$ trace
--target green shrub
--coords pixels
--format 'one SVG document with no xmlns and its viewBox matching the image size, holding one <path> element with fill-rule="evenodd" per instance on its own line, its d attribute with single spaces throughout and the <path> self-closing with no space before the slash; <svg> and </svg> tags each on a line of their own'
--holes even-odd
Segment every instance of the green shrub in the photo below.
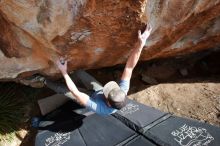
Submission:
<svg viewBox="0 0 220 146">
<path fill-rule="evenodd" d="M 21 96 L 22 96 L 17 85 L 13 83 L 1 83 L 0 86 L 0 141 L 10 141 L 17 130 L 19 130 L 20 123 L 21 123 L 24 117 L 25 111 L 25 103 Z"/>
</svg>

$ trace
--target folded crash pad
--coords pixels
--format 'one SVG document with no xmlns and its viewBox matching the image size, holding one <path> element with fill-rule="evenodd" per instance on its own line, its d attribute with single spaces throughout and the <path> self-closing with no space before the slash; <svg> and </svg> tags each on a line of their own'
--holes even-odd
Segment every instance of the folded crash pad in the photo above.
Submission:
<svg viewBox="0 0 220 146">
<path fill-rule="evenodd" d="M 87 113 L 91 113 L 91 111 L 79 105 L 79 104 L 72 101 L 69 101 L 67 102 L 60 107 L 55 110 L 52 112 L 44 116 L 43 115 L 42 121 L 50 121 L 61 122 L 70 120 L 74 120 L 81 119 L 87 116 L 88 115 L 90 115 Z"/>
<path fill-rule="evenodd" d="M 167 115 L 167 113 L 163 112 L 160 111 L 156 109 L 142 104 L 132 100 L 128 100 L 128 102 L 126 106 L 120 110 L 113 114 L 113 116 L 121 121 L 133 130 L 138 131 L 151 124 L 155 121 Z"/>
<path fill-rule="evenodd" d="M 176 145 L 185 146 L 204 145 L 213 146 L 219 146 L 220 144 L 220 128 L 215 126 L 194 120 L 172 116 L 155 126 L 150 129 L 143 134 L 146 138 L 150 139 L 156 143 L 160 145 L 167 145 L 178 146 Z"/>
<path fill-rule="evenodd" d="M 69 100 L 71 99 L 62 94 L 56 94 L 51 96 L 38 100 L 38 104 L 42 115 L 45 115 L 53 111 L 57 108 L 59 107 Z"/>
</svg>

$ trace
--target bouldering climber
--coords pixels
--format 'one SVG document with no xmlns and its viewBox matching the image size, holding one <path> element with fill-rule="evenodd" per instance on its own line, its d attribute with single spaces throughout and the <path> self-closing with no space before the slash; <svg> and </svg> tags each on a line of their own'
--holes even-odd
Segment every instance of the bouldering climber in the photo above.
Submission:
<svg viewBox="0 0 220 146">
<path fill-rule="evenodd" d="M 131 76 L 134 69 L 139 59 L 141 53 L 146 42 L 146 41 L 150 34 L 152 29 L 150 25 L 147 26 L 142 34 L 140 30 L 138 32 L 138 41 L 135 45 L 134 49 L 132 50 L 128 59 L 119 83 L 118 85 L 115 81 L 111 81 L 104 85 L 104 87 L 93 77 L 84 71 L 80 70 L 75 72 L 74 74 L 83 84 L 87 90 L 85 91 L 78 89 L 67 72 L 67 61 L 62 58 L 59 59 L 56 63 L 62 74 L 66 82 L 67 86 L 57 84 L 53 82 L 46 79 L 44 83 L 50 88 L 54 90 L 59 93 L 65 94 L 66 96 L 70 97 L 75 100 L 80 104 L 97 113 L 101 115 L 105 115 L 112 114 L 126 105 L 127 94 L 129 89 Z M 89 91 L 93 90 L 93 93 L 89 92 Z"/>
</svg>

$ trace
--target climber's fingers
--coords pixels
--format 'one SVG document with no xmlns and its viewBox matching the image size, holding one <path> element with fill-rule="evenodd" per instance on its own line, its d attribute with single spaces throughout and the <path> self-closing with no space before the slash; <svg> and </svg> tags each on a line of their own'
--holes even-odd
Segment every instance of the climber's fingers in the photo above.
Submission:
<svg viewBox="0 0 220 146">
<path fill-rule="evenodd" d="M 66 61 L 62 56 L 59 60 L 62 65 L 66 64 L 67 61 Z"/>
<path fill-rule="evenodd" d="M 138 30 L 138 38 L 141 39 L 142 33 L 141 35 L 141 30 Z"/>
<path fill-rule="evenodd" d="M 61 57 L 62 58 L 60 58 L 56 61 L 56 65 L 57 65 L 59 69 L 65 69 L 67 66 L 67 61 L 65 59 Z"/>
<path fill-rule="evenodd" d="M 152 25 L 151 27 L 150 23 L 147 23 L 147 30 L 150 31 L 152 30 Z"/>
<path fill-rule="evenodd" d="M 148 23 L 146 27 L 144 32 L 143 33 L 144 36 L 149 36 L 152 30 L 152 28 L 150 24 Z"/>
</svg>

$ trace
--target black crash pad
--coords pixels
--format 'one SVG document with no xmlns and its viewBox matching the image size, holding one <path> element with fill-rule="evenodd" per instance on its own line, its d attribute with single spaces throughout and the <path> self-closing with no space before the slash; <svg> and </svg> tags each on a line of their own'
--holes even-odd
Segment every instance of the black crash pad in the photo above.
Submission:
<svg viewBox="0 0 220 146">
<path fill-rule="evenodd" d="M 96 114 L 94 114 L 83 119 L 83 124 L 79 129 L 80 133 L 82 134 L 86 144 L 89 146 L 104 146 L 102 145 L 108 146 L 112 146 L 118 144 L 126 140 L 128 140 L 133 138 L 138 135 L 132 130 L 116 119 L 111 116 L 100 116 Z"/>
<path fill-rule="evenodd" d="M 138 136 L 136 137 L 127 143 L 123 145 L 125 146 L 156 146 L 158 145 L 154 144 L 142 136 Z"/>
<path fill-rule="evenodd" d="M 157 145 L 186 146 L 199 145 L 220 146 L 220 128 L 218 127 L 192 120 L 173 116 L 136 102 L 129 100 L 128 104 L 125 109 L 119 111 L 111 116 L 100 116 L 96 114 L 90 114 L 88 110 L 73 102 L 69 102 L 53 112 L 44 117 L 42 122 L 40 123 L 41 127 L 36 137 L 35 144 L 37 146 L 52 146 L 56 145 L 69 146 L 86 146 L 84 145 L 93 146 L 111 146 L 115 145 L 119 146 L 123 145 L 132 146 L 143 146 L 141 145 L 153 146 Z"/>
<path fill-rule="evenodd" d="M 58 132 L 46 131 L 48 130 L 41 131 L 37 134 L 35 142 L 35 146 L 86 146 L 86 145 L 78 129 L 75 129 L 77 130 L 66 132 Z"/>
<path fill-rule="evenodd" d="M 177 145 L 184 146 L 195 146 L 193 145 L 200 146 L 204 145 L 213 146 L 220 146 L 220 128 L 218 127 L 197 121 L 189 119 L 177 117 L 172 116 L 144 133 L 144 136 L 150 139 L 160 145 L 164 145 L 179 146 Z"/>
<path fill-rule="evenodd" d="M 92 114 L 86 117 L 84 115 L 80 118 L 75 118 L 74 116 L 80 117 L 80 115 L 75 113 L 71 108 L 71 110 L 74 114 L 69 113 L 73 119 L 64 117 L 69 114 L 61 115 L 58 114 L 63 114 L 62 108 L 61 108 L 47 116 L 44 121 L 41 122 L 40 125 L 49 125 L 47 126 L 42 126 L 39 131 L 36 137 L 35 144 L 37 146 L 42 146 L 44 145 L 51 146 L 58 143 L 62 143 L 62 146 L 71 146 L 73 145 L 82 146 L 86 145 L 91 146 L 111 146 L 119 144 L 125 141 L 129 141 L 138 135 L 136 133 L 121 122 L 115 118 L 111 116 L 100 116 L 96 114 Z M 48 124 L 48 122 L 54 122 L 54 119 L 58 119 L 56 118 L 61 117 L 69 120 L 64 120 L 63 122 L 59 121 L 54 124 Z M 65 110 L 68 106 L 64 108 Z"/>
<path fill-rule="evenodd" d="M 128 102 L 126 106 L 112 115 L 121 121 L 129 127 L 134 130 L 137 131 L 144 128 L 145 127 L 157 120 L 167 115 L 167 113 L 162 112 L 156 109 L 142 104 L 132 100 L 128 100 Z"/>
<path fill-rule="evenodd" d="M 63 105 L 57 109 L 52 112 L 48 114 L 43 117 L 42 118 L 43 121 L 54 121 L 58 123 L 59 122 L 61 122 L 71 120 L 75 120 L 82 119 L 86 116 L 78 112 L 72 112 L 76 110 L 79 111 L 85 111 L 86 109 L 78 104 L 72 101 L 69 101 L 67 102 Z"/>
</svg>

